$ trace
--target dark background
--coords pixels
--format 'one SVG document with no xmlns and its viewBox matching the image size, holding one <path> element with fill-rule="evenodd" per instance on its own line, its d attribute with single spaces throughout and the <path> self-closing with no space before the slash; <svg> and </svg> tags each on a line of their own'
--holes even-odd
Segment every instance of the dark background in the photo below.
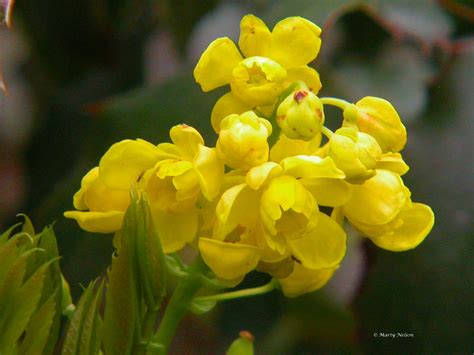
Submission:
<svg viewBox="0 0 474 355">
<path fill-rule="evenodd" d="M 292 300 L 275 293 L 252 299 L 223 303 L 205 317 L 186 319 L 175 343 L 175 353 L 221 353 L 243 328 L 255 334 L 258 354 L 358 353 L 472 353 L 474 349 L 473 186 L 474 96 L 474 6 L 472 1 L 384 0 L 375 1 L 323 0 L 244 1 L 76 0 L 18 0 L 15 10 L 13 33 L 1 32 L 0 58 L 10 93 L 0 101 L 0 228 L 16 222 L 15 214 L 22 211 L 30 215 L 37 228 L 54 222 L 62 256 L 62 267 L 76 298 L 89 281 L 106 271 L 112 250 L 111 236 L 87 234 L 61 213 L 72 208 L 72 195 L 79 187 L 81 177 L 97 162 L 108 146 L 119 139 L 140 137 L 155 143 L 166 140 L 169 127 L 183 121 L 200 129 L 209 145 L 216 140 L 209 123 L 210 110 L 222 91 L 203 95 L 191 74 L 200 53 L 212 39 L 225 35 L 237 39 L 240 16 L 250 12 L 262 17 L 270 27 L 286 16 L 300 15 L 323 27 L 323 49 L 313 66 L 320 72 L 323 85 L 321 96 L 336 96 L 353 101 L 369 95 L 383 97 L 394 103 L 408 129 L 408 144 L 403 153 L 412 170 L 403 178 L 412 191 L 412 199 L 431 205 L 436 215 L 435 228 L 423 244 L 411 252 L 395 253 L 380 250 L 350 231 L 348 255 L 337 275 L 324 290 Z M 389 339 L 379 333 L 408 333 L 414 337 Z M 263 276 L 252 273 L 244 285 L 258 285 Z M 327 122 L 341 122 L 336 111 L 328 110 Z"/>
</svg>

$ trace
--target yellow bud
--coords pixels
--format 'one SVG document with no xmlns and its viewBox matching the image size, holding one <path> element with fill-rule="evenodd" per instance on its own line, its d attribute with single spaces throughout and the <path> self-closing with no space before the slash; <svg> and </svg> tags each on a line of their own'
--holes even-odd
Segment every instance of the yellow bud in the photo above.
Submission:
<svg viewBox="0 0 474 355">
<path fill-rule="evenodd" d="M 324 122 L 324 114 L 322 102 L 315 94 L 308 90 L 301 89 L 295 91 L 283 100 L 277 110 L 277 122 L 285 135 L 289 138 L 307 141 L 311 140 L 320 133 Z"/>
<path fill-rule="evenodd" d="M 283 90 L 285 86 L 285 82 L 287 75 L 286 69 L 276 62 L 268 58 L 264 57 L 255 56 L 244 59 L 234 68 L 230 82 L 232 92 L 245 103 L 254 106 L 269 105 L 273 103 Z"/>
<path fill-rule="evenodd" d="M 216 146 L 218 155 L 224 160 L 227 165 L 235 169 L 242 169 L 247 170 L 254 166 L 260 165 L 268 160 L 269 148 L 267 140 L 272 131 L 271 123 L 266 120 L 257 116 L 253 111 L 248 111 L 240 115 L 234 114 L 228 116 L 223 119 L 220 125 L 221 128 L 219 137 Z"/>
<path fill-rule="evenodd" d="M 370 178 L 375 175 L 375 170 L 377 163 L 382 158 L 382 152 L 380 147 L 376 140 L 371 136 L 365 133 L 359 132 L 355 128 L 343 127 L 338 130 L 331 137 L 329 143 L 329 150 L 328 154 L 333 160 L 338 168 L 345 172 L 346 180 L 352 183 L 360 183 Z"/>
<path fill-rule="evenodd" d="M 397 152 L 403 149 L 406 143 L 407 137 L 406 130 L 395 108 L 387 101 L 383 99 L 374 97 L 365 97 L 355 104 L 356 111 L 353 106 L 349 104 L 343 115 L 346 119 L 345 125 L 350 125 L 351 121 L 356 123 L 360 131 L 369 134 L 375 138 L 384 152 Z"/>
</svg>

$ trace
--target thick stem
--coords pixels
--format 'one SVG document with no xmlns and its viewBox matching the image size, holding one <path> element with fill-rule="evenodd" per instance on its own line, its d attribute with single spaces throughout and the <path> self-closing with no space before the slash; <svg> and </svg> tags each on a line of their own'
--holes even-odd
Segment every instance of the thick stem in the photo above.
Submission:
<svg viewBox="0 0 474 355">
<path fill-rule="evenodd" d="M 164 348 L 159 352 L 166 354 L 179 324 L 182 319 L 187 312 L 192 301 L 195 295 L 202 286 L 203 280 L 201 272 L 208 269 L 202 260 L 200 256 L 198 256 L 195 262 L 188 268 L 188 276 L 181 281 L 176 288 L 168 304 L 164 315 L 160 323 L 158 330 L 153 337 L 152 343 L 160 344 Z"/>
</svg>

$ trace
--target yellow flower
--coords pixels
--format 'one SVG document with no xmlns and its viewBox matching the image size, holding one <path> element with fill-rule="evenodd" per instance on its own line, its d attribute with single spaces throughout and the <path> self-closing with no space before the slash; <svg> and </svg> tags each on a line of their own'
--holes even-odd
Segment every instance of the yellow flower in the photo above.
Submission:
<svg viewBox="0 0 474 355">
<path fill-rule="evenodd" d="M 337 167 L 346 173 L 346 181 L 353 183 L 360 183 L 375 175 L 375 169 L 382 156 L 382 151 L 376 140 L 370 135 L 357 131 L 357 129 L 350 127 L 344 127 L 337 130 L 331 137 L 329 141 L 328 155 L 333 159 Z"/>
<path fill-rule="evenodd" d="M 153 168 L 147 171 L 144 176 L 144 189 L 147 194 L 155 225 L 161 238 L 163 248 L 165 253 L 177 251 L 195 239 L 199 226 L 199 206 L 203 204 L 202 199 L 210 201 L 218 196 L 224 173 L 223 163 L 218 159 L 215 149 L 206 147 L 202 137 L 196 129 L 186 125 L 176 125 L 170 131 L 170 136 L 173 143 L 163 143 L 158 145 L 158 149 L 162 152 L 164 158 L 156 163 Z"/>
<path fill-rule="evenodd" d="M 74 196 L 73 201 L 74 207 L 79 211 L 66 211 L 63 216 L 76 220 L 82 229 L 90 232 L 107 233 L 115 232 L 121 228 L 124 213 L 130 202 L 129 190 L 117 189 L 111 189 L 104 184 L 99 177 L 99 167 L 94 167 L 83 177 L 80 190 Z"/>
<path fill-rule="evenodd" d="M 216 208 L 217 221 L 211 238 L 200 238 L 199 248 L 203 259 L 219 277 L 230 279 L 242 277 L 262 262 L 267 266 L 278 263 L 290 257 L 297 259 L 304 267 L 313 270 L 337 267 L 345 252 L 345 234 L 341 227 L 329 217 L 319 211 L 314 194 L 303 185 L 318 180 L 343 180 L 344 174 L 337 169 L 329 158 L 309 157 L 300 156 L 286 159 L 280 164 L 268 162 L 249 170 L 245 177 L 245 181 L 226 190 L 221 197 Z M 332 185 L 327 182 L 323 189 L 327 190 Z M 232 255 L 228 258 L 222 258 L 221 255 Z"/>
<path fill-rule="evenodd" d="M 350 200 L 343 206 L 343 212 L 352 224 L 379 247 L 394 251 L 401 251 L 411 249 L 420 244 L 430 231 L 434 223 L 434 214 L 429 206 L 418 203 L 412 203 L 409 190 L 405 187 L 401 178 L 396 172 L 385 170 L 377 170 L 376 175 L 361 185 L 354 185 Z"/>
<path fill-rule="evenodd" d="M 212 42 L 204 52 L 194 70 L 195 79 L 206 92 L 225 85 L 230 84 L 231 94 L 226 94 L 225 105 L 218 101 L 219 109 L 215 109 L 212 116 L 213 127 L 219 127 L 218 123 L 222 118 L 231 113 L 240 113 L 250 110 L 256 106 L 272 105 L 284 89 L 294 82 L 300 80 L 305 82 L 311 91 L 317 93 L 321 87 L 319 74 L 307 64 L 316 58 L 321 44 L 320 35 L 321 29 L 311 22 L 300 17 L 291 17 L 278 22 L 271 33 L 262 20 L 252 15 L 246 15 L 241 22 L 241 31 L 239 45 L 242 55 L 235 44 L 227 37 L 219 38 Z M 237 107 L 237 111 L 225 110 L 225 106 Z"/>
<path fill-rule="evenodd" d="M 293 156 L 302 155 L 313 155 L 317 151 L 320 146 L 322 135 L 318 133 L 314 138 L 309 141 L 288 138 L 286 135 L 282 134 L 274 145 L 270 148 L 270 160 L 278 163 L 285 158 Z"/>
<path fill-rule="evenodd" d="M 407 136 L 406 129 L 402 123 L 400 118 L 394 107 L 387 101 L 383 99 L 375 97 L 365 97 L 353 105 L 348 105 L 344 112 L 345 121 L 343 125 L 351 125 L 355 123 L 361 132 L 367 133 L 375 138 L 384 152 L 397 152 L 402 150 L 406 144 Z"/>
<path fill-rule="evenodd" d="M 101 159 L 99 166 L 94 168 L 82 179 L 81 188 L 74 196 L 74 206 L 78 211 L 67 211 L 64 215 L 68 218 L 75 219 L 83 229 L 91 232 L 108 233 L 115 232 L 121 228 L 124 213 L 129 204 L 129 192 L 132 185 L 139 184 L 142 177 L 146 170 L 150 169 L 161 156 L 160 150 L 152 144 L 143 140 L 124 140 L 111 146 Z"/>
<path fill-rule="evenodd" d="M 296 297 L 300 295 L 314 291 L 323 287 L 327 283 L 334 273 L 337 267 L 332 268 L 318 269 L 313 270 L 305 267 L 295 261 L 293 272 L 288 277 L 279 279 L 283 294 L 288 297 Z"/>
<path fill-rule="evenodd" d="M 277 110 L 277 115 L 276 120 L 282 131 L 288 138 L 308 141 L 312 140 L 316 136 L 320 134 L 324 121 L 324 115 L 323 106 L 320 100 L 315 94 L 308 90 L 302 89 L 298 89 L 285 98 L 279 106 Z"/>
<path fill-rule="evenodd" d="M 219 155 L 225 162 L 229 166 L 235 169 L 242 169 L 246 170 L 254 166 L 260 165 L 268 160 L 269 148 L 267 140 L 272 131 L 271 123 L 266 120 L 257 116 L 253 111 L 249 111 L 240 115 L 234 114 L 227 116 L 220 124 L 221 129 L 216 147 Z"/>
</svg>

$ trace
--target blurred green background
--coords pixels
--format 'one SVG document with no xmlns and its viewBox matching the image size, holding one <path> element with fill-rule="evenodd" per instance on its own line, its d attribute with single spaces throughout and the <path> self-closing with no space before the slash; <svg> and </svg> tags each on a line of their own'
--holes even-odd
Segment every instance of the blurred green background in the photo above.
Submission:
<svg viewBox="0 0 474 355">
<path fill-rule="evenodd" d="M 222 92 L 202 93 L 192 77 L 192 69 L 203 49 L 214 39 L 223 35 L 238 39 L 240 16 L 250 12 L 262 17 L 270 27 L 284 17 L 298 15 L 309 19 L 323 27 L 323 47 L 314 67 L 320 72 L 323 85 L 321 96 L 337 96 L 352 101 L 368 95 L 388 98 L 400 112 L 410 134 L 404 155 L 412 170 L 404 177 L 413 199 L 431 205 L 436 215 L 436 226 L 422 245 L 412 251 L 397 254 L 381 250 L 350 232 L 348 256 L 326 289 L 293 300 L 274 293 L 253 299 L 223 303 L 207 316 L 186 318 L 174 344 L 174 353 L 198 354 L 222 353 L 243 328 L 255 334 L 257 354 L 362 353 L 472 353 L 474 349 L 474 230 L 473 225 L 474 177 L 474 2 L 469 0 L 281 0 L 230 1 L 100 0 L 17 0 L 13 32 L 1 31 L 0 58 L 10 93 L 0 101 L 0 228 L 16 222 L 15 213 L 26 212 L 38 227 L 54 222 L 63 258 L 62 267 L 76 298 L 85 284 L 106 271 L 112 250 L 111 237 L 82 232 L 74 222 L 64 219 L 62 212 L 72 208 L 72 194 L 79 188 L 81 177 L 97 162 L 108 146 L 119 139 L 140 137 L 156 143 L 167 139 L 169 127 L 183 121 L 200 129 L 209 145 L 216 140 L 209 123 L 210 109 Z M 262 280 L 262 274 L 251 274 L 242 286 L 258 285 Z M 408 333 L 413 337 L 383 338 L 379 333 Z M 337 111 L 328 110 L 328 122 L 340 123 Z"/>
</svg>

